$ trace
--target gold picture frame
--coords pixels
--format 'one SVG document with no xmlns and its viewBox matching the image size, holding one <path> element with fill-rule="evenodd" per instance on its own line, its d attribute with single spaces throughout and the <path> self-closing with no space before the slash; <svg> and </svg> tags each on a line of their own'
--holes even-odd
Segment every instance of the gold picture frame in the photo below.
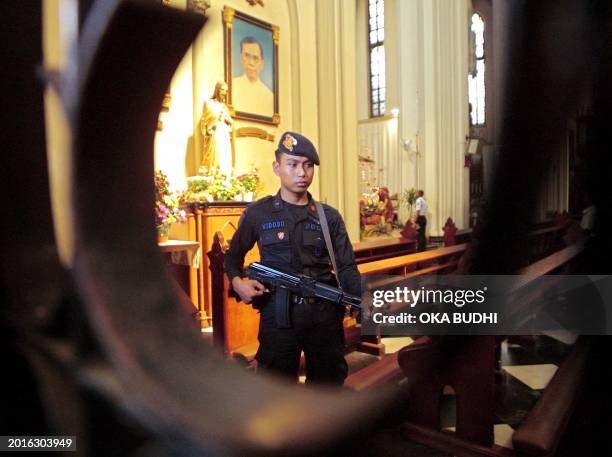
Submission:
<svg viewBox="0 0 612 457">
<path fill-rule="evenodd" d="M 279 27 L 273 25 L 225 6 L 223 10 L 225 61 L 225 79 L 228 85 L 228 102 L 234 118 L 272 125 L 280 124 L 279 103 L 279 68 L 278 57 Z"/>
</svg>

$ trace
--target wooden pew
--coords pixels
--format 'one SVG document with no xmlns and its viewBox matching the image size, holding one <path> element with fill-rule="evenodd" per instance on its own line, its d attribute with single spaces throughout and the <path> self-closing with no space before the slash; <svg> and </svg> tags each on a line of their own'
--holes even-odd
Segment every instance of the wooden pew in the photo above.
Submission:
<svg viewBox="0 0 612 457">
<path fill-rule="evenodd" d="M 465 338 L 463 344 L 454 337 L 452 347 L 447 341 L 445 347 L 438 341 L 422 338 L 399 352 L 397 361 L 408 378 L 420 370 L 428 370 L 428 376 L 419 375 L 411 393 L 409 421 L 403 424 L 402 431 L 405 437 L 426 445 L 455 455 L 470 456 L 526 456 L 541 457 L 554 455 L 573 411 L 581 394 L 590 345 L 586 338 L 579 338 L 570 353 L 562 363 L 542 395 L 527 417 L 512 435 L 514 451 L 494 444 L 493 428 L 495 399 L 494 384 L 495 373 L 493 368 L 495 337 L 487 336 Z M 444 385 L 451 385 L 457 393 L 457 421 L 455 433 L 440 431 L 439 407 Z"/>
<path fill-rule="evenodd" d="M 408 412 L 408 421 L 401 425 L 405 437 L 445 452 L 462 455 L 458 450 L 468 450 L 473 451 L 479 447 L 491 447 L 493 442 L 495 371 L 495 336 L 477 336 L 473 337 L 443 337 L 420 339 L 416 343 L 399 351 L 398 362 L 406 377 L 412 376 L 429 363 L 436 367 L 427 377 L 415 383 L 410 393 L 410 404 Z M 456 432 L 453 436 L 441 431 L 440 418 L 440 402 L 446 385 L 452 386 L 456 393 L 457 405 Z"/>
<path fill-rule="evenodd" d="M 472 337 L 439 337 L 428 341 L 424 339 L 399 351 L 397 361 L 407 378 L 427 361 L 435 360 L 439 368 L 427 378 L 415 384 L 411 399 L 408 421 L 402 425 L 403 434 L 407 438 L 455 455 L 474 456 L 499 456 L 520 455 L 493 443 L 496 349 L 499 339 L 494 336 L 476 336 Z M 573 348 L 543 395 L 513 439 L 517 450 L 526 455 L 540 456 L 551 455 L 557 446 L 580 391 L 582 370 L 586 363 L 589 348 L 581 341 Z M 563 270 L 582 252 L 582 245 L 574 245 L 563 249 L 521 270 L 523 281 L 516 285 L 514 291 L 519 293 L 543 275 Z M 439 404 L 445 385 L 451 385 L 456 392 L 457 406 L 456 430 L 454 434 L 440 430 Z M 540 295 L 527 295 L 516 307 L 515 313 L 519 313 Z"/>
<path fill-rule="evenodd" d="M 348 376 L 344 385 L 348 388 L 357 391 L 361 391 L 375 387 L 385 383 L 396 381 L 404 377 L 397 360 L 398 352 L 385 356 L 380 360 Z"/>
<path fill-rule="evenodd" d="M 433 268 L 428 272 L 434 272 L 452 265 L 456 265 L 459 256 L 465 252 L 467 245 L 464 244 L 447 247 L 406 255 L 364 263 L 357 266 L 361 275 L 374 275 L 393 274 L 393 272 L 399 272 L 395 274 L 407 275 L 412 267 L 412 270 L 422 264 L 443 260 L 453 259 L 449 265 L 445 265 L 446 262 L 432 266 Z"/>
<path fill-rule="evenodd" d="M 410 240 L 403 238 L 393 238 L 381 240 L 353 243 L 353 248 L 355 255 L 355 259 L 358 264 L 391 257 L 413 253 L 416 249 L 416 243 L 414 240 Z"/>
<path fill-rule="evenodd" d="M 363 276 L 384 274 L 392 272 L 399 273 L 400 275 L 368 283 L 369 289 L 386 287 L 404 279 L 421 275 L 436 273 L 456 267 L 458 261 L 458 257 L 464 253 L 467 245 L 463 244 L 423 252 L 365 263 L 357 266 Z M 402 375 L 397 359 L 398 352 L 385 356 L 380 360 L 349 376 L 344 385 L 355 390 L 364 390 L 380 384 L 400 379 Z M 382 356 L 384 355 L 384 346 L 380 341 L 380 335 L 375 336 L 363 336 L 360 350 Z M 408 271 L 420 265 L 427 265 L 421 268 L 412 271 Z M 378 352 L 374 352 L 373 348 L 379 348 Z"/>
<path fill-rule="evenodd" d="M 399 281 L 412 277 L 436 273 L 448 272 L 454 270 L 467 247 L 466 243 L 427 251 L 369 262 L 358 265 L 361 276 L 390 275 L 390 277 L 368 282 L 366 288 L 371 289 L 388 287 Z M 374 335 L 362 336 L 357 350 L 380 356 L 386 354 L 380 335 Z"/>
<path fill-rule="evenodd" d="M 527 258 L 525 258 L 525 263 L 529 264 L 535 261 L 551 254 L 563 248 L 564 246 L 563 237 L 567 231 L 567 226 L 561 225 L 554 225 L 556 226 L 545 227 L 537 229 L 531 232 L 529 237 L 530 249 L 526 251 L 527 253 Z"/>
<path fill-rule="evenodd" d="M 464 243 L 468 243 L 471 241 L 473 234 L 473 229 L 471 228 L 465 228 L 467 229 L 462 229 L 457 231 L 455 235 L 455 242 L 460 244 Z"/>
<path fill-rule="evenodd" d="M 358 265 L 361 276 L 390 275 L 391 277 L 368 282 L 367 285 L 369 289 L 382 288 L 390 286 L 399 281 L 413 277 L 436 273 L 447 273 L 455 270 L 458 264 L 460 258 L 465 252 L 467 245 L 463 244 L 416 253 L 409 255 L 390 258 Z"/>
<path fill-rule="evenodd" d="M 582 336 L 576 342 L 571 352 L 562 363 L 542 395 L 526 419 L 516 430 L 512 438 L 514 449 L 527 455 L 540 457 L 554 454 L 558 447 L 562 433 L 569 421 L 571 414 L 579 399 L 584 381 L 584 374 L 590 347 L 590 341 Z"/>
<path fill-rule="evenodd" d="M 567 231 L 571 220 L 561 219 L 557 222 L 552 221 L 535 225 L 529 235 L 529 248 L 525 251 L 527 254 L 524 260 L 524 264 L 528 264 L 551 254 L 566 246 L 563 239 Z M 445 246 L 451 246 L 457 244 L 469 243 L 473 235 L 473 229 L 469 228 L 458 230 L 450 216 L 443 228 L 443 236 L 430 236 L 430 242 L 442 244 Z"/>
<path fill-rule="evenodd" d="M 468 243 L 471 241 L 473 230 L 472 228 L 457 229 L 456 225 L 451 217 L 449 217 L 442 229 L 443 235 L 439 236 L 430 236 L 430 243 L 437 244 L 441 244 L 446 247 L 455 245 Z"/>
</svg>

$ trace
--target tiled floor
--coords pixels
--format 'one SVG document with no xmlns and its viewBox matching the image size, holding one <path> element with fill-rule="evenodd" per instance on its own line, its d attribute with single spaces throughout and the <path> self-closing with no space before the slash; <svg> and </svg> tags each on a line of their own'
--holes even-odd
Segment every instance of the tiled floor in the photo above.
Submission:
<svg viewBox="0 0 612 457">
<path fill-rule="evenodd" d="M 494 427 L 494 440 L 497 445 L 508 448 L 512 449 L 512 434 L 514 433 L 514 429 L 507 424 L 495 424 Z"/>
<path fill-rule="evenodd" d="M 413 339 L 409 337 L 389 337 L 387 338 L 381 338 L 381 341 L 385 346 L 386 353 L 389 354 L 396 352 L 402 348 L 412 343 Z"/>
<path fill-rule="evenodd" d="M 494 424 L 494 441 L 496 445 L 512 449 L 512 435 L 514 432 L 513 428 L 506 424 Z M 454 431 L 456 427 L 448 427 L 443 430 L 447 430 Z"/>
<path fill-rule="evenodd" d="M 557 365 L 551 364 L 536 364 L 534 365 L 528 365 L 506 366 L 502 367 L 506 372 L 526 385 L 533 390 L 544 390 L 558 369 Z"/>
</svg>

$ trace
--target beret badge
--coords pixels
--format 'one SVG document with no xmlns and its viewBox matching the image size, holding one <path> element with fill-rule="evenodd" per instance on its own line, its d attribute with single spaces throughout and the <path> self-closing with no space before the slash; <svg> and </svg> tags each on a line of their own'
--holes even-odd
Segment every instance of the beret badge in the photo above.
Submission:
<svg viewBox="0 0 612 457">
<path fill-rule="evenodd" d="M 282 144 L 283 144 L 284 147 L 290 151 L 293 151 L 293 147 L 297 145 L 297 141 L 292 135 L 288 134 L 286 134 Z"/>
</svg>

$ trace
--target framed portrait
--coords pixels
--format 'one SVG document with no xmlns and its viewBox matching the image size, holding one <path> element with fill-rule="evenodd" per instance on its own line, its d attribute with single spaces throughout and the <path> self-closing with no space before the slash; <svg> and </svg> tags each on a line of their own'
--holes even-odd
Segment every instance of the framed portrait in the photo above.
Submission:
<svg viewBox="0 0 612 457">
<path fill-rule="evenodd" d="M 280 124 L 279 107 L 278 54 L 279 28 L 226 6 L 223 11 L 225 60 L 225 78 L 229 87 L 228 100 L 234 118 L 274 125 Z"/>
</svg>

